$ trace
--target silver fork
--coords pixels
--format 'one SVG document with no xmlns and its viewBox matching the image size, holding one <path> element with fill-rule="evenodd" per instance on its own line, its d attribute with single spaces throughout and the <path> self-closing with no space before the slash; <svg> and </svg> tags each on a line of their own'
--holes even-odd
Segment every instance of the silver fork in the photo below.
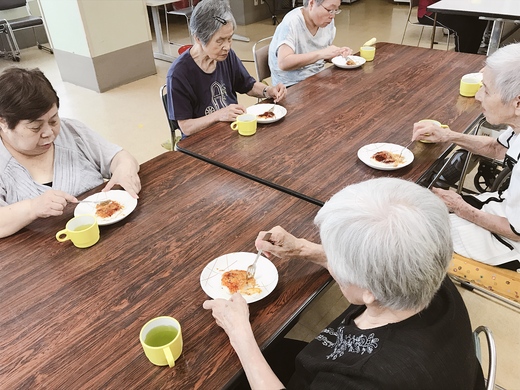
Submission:
<svg viewBox="0 0 520 390">
<path fill-rule="evenodd" d="M 404 150 L 408 148 L 414 141 L 410 141 L 408 144 L 403 147 L 399 155 L 399 157 L 401 157 L 403 152 L 404 152 Z"/>
<path fill-rule="evenodd" d="M 263 252 L 262 250 L 259 250 L 256 257 L 254 261 L 251 265 L 248 266 L 246 274 L 246 280 L 253 278 L 255 274 L 256 270 L 256 263 L 259 258 Z M 267 232 L 261 240 L 268 241 L 271 236 L 271 232 L 268 232 L 268 234 Z"/>
</svg>

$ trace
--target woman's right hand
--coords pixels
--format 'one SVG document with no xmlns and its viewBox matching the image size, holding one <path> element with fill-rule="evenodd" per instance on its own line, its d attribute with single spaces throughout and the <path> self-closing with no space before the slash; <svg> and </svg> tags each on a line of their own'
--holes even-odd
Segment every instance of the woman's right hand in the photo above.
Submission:
<svg viewBox="0 0 520 390">
<path fill-rule="evenodd" d="M 246 113 L 246 109 L 243 105 L 239 104 L 232 104 L 230 105 L 225 107 L 217 111 L 218 115 L 219 121 L 226 122 L 231 122 L 235 121 L 237 116 Z"/>
<path fill-rule="evenodd" d="M 31 205 L 32 213 L 35 218 L 46 218 L 52 216 L 57 216 L 62 215 L 64 210 L 68 203 L 77 203 L 78 201 L 75 197 L 65 192 L 51 189 L 45 192 L 41 195 L 35 198 L 31 199 Z"/>
<path fill-rule="evenodd" d="M 339 56 L 346 56 L 352 54 L 352 50 L 350 48 L 342 47 L 341 48 L 334 45 L 331 45 L 321 50 L 321 55 L 324 60 L 329 61 L 333 58 Z"/>
</svg>

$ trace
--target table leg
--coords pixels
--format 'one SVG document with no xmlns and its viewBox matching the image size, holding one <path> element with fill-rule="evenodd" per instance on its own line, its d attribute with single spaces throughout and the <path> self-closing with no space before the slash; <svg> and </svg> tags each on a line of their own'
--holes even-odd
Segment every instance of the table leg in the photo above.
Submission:
<svg viewBox="0 0 520 390">
<path fill-rule="evenodd" d="M 499 47 L 503 29 L 504 22 L 503 19 L 494 19 L 493 25 L 492 29 L 488 46 L 487 54 L 488 56 L 494 53 Z"/>
<path fill-rule="evenodd" d="M 436 27 L 437 13 L 434 13 L 433 30 L 432 28 L 431 42 L 430 49 L 432 49 L 434 45 L 435 37 Z"/>
<path fill-rule="evenodd" d="M 154 58 L 165 61 L 173 62 L 175 58 L 169 55 L 165 54 L 164 49 L 162 35 L 162 29 L 158 10 L 158 6 L 151 6 L 152 16 L 156 38 L 157 46 L 157 52 L 154 52 Z"/>
</svg>

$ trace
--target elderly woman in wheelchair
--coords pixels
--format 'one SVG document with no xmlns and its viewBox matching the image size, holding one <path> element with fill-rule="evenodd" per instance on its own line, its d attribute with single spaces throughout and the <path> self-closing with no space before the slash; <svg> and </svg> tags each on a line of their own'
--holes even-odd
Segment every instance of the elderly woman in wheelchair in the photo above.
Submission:
<svg viewBox="0 0 520 390">
<path fill-rule="evenodd" d="M 520 74 L 520 43 L 515 43 L 501 48 L 488 58 L 483 69 L 483 85 L 475 97 L 480 102 L 487 121 L 493 125 L 504 124 L 509 126 L 497 139 L 491 137 L 465 134 L 423 122 L 414 124 L 412 139 L 434 142 L 452 142 L 475 154 L 501 160 L 512 170 L 509 187 L 506 191 L 489 192 L 474 196 L 460 195 L 453 191 L 434 188 L 433 190 L 445 203 L 451 211 L 452 232 L 455 253 L 489 264 L 511 269 L 520 269 L 520 167 L 516 164 L 520 157 Z"/>
</svg>

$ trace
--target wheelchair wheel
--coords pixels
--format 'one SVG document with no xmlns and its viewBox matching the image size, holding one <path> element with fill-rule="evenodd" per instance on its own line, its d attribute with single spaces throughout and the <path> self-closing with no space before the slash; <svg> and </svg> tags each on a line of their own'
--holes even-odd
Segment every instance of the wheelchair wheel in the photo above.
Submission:
<svg viewBox="0 0 520 390">
<path fill-rule="evenodd" d="M 497 176 L 494 181 L 493 184 L 490 189 L 491 192 L 499 191 L 503 191 L 507 189 L 508 188 L 512 172 L 512 171 L 509 167 L 505 167 Z"/>
</svg>

